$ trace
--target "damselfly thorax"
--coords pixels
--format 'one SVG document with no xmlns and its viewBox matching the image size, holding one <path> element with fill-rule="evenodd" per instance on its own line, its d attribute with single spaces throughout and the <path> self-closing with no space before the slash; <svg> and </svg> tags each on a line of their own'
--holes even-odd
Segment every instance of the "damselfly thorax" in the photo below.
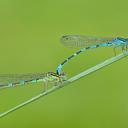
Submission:
<svg viewBox="0 0 128 128">
<path fill-rule="evenodd" d="M 48 72 L 44 78 L 43 81 L 46 82 L 56 82 L 61 83 L 66 80 L 66 74 L 65 73 L 61 73 L 59 76 L 57 73 L 52 72 Z"/>
<path fill-rule="evenodd" d="M 44 84 L 44 91 L 47 91 L 48 89 L 48 85 L 49 83 L 53 83 L 55 87 L 56 86 L 58 86 L 61 85 L 65 80 L 66 82 L 66 74 L 65 73 L 61 73 L 59 76 L 57 73 L 52 72 L 48 72 L 44 78 L 43 80 Z"/>
</svg>

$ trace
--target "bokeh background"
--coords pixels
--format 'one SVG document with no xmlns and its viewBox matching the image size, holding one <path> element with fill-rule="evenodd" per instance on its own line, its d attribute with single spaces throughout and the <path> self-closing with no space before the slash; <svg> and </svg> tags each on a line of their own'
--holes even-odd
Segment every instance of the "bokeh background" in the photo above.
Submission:
<svg viewBox="0 0 128 128">
<path fill-rule="evenodd" d="M 63 46 L 59 40 L 62 35 L 69 34 L 76 34 L 100 36 L 107 36 L 116 37 L 118 36 L 127 37 L 127 25 L 128 21 L 127 12 L 128 14 L 127 0 L 109 0 L 105 1 L 101 0 L 38 0 L 0 0 L 0 73 L 27 73 L 40 72 L 55 71 L 59 63 L 77 50 L 78 49 L 70 49 Z M 0 119 L 0 128 L 11 128 L 15 127 L 22 128 L 34 127 L 43 128 L 41 127 L 50 128 L 117 128 L 128 128 L 128 85 L 127 87 L 128 79 L 128 59 L 127 57 L 119 61 L 81 79 L 61 89 L 33 103 L 28 105 L 5 117 Z M 109 57 L 114 55 L 113 48 L 99 48 L 87 52 L 74 59 L 62 69 L 69 75 L 67 76 L 70 77 L 104 60 Z M 0 90 L 0 113 L 38 94 L 41 90 L 42 86 L 41 84 Z"/>
</svg>

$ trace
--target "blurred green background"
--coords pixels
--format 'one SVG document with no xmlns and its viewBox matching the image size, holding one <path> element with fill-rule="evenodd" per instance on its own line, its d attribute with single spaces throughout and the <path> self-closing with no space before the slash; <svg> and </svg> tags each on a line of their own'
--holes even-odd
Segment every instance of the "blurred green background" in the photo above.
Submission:
<svg viewBox="0 0 128 128">
<path fill-rule="evenodd" d="M 0 73 L 23 73 L 55 71 L 55 70 L 59 63 L 77 50 L 78 49 L 72 49 L 66 48 L 61 44 L 59 40 L 62 35 L 69 34 L 77 34 L 101 36 L 113 36 L 115 37 L 120 36 L 127 37 L 127 27 L 128 19 L 127 14 L 128 10 L 127 6 L 128 2 L 127 0 L 108 0 L 106 1 L 100 0 L 35 0 L 37 1 L 30 0 L 0 0 Z M 128 85 L 127 87 L 128 79 L 127 80 L 128 73 L 127 71 L 128 67 L 128 58 L 125 58 L 81 79 L 71 84 L 73 86 L 67 86 L 33 103 L 28 105 L 5 117 L 0 119 L 0 128 L 11 128 L 15 127 L 22 128 L 34 127 L 43 128 L 41 127 L 50 128 L 117 128 L 128 128 Z M 100 48 L 98 49 L 91 50 L 84 54 L 81 55 L 66 65 L 63 70 L 68 73 L 68 78 L 104 60 L 109 57 L 114 55 L 112 48 Z M 39 93 L 43 85 L 39 84 L 38 85 L 19 87 L 11 89 L 7 89 L 0 91 L 0 113 Z"/>
</svg>

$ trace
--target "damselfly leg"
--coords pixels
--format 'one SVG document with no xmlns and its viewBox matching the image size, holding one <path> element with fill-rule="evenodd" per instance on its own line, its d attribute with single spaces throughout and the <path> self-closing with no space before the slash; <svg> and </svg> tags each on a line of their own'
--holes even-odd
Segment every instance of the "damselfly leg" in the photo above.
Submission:
<svg viewBox="0 0 128 128">
<path fill-rule="evenodd" d="M 48 82 L 44 81 L 46 82 L 43 83 L 44 85 L 43 91 L 46 92 L 48 89 Z"/>
<path fill-rule="evenodd" d="M 121 45 L 123 46 L 118 45 L 113 47 L 113 51 L 115 56 L 117 55 L 117 50 L 116 49 L 120 47 L 121 47 L 122 52 L 125 51 L 127 51 L 128 50 L 128 46 L 126 45 Z"/>
<path fill-rule="evenodd" d="M 121 46 L 119 45 L 113 47 L 114 56 L 118 55 L 117 54 L 117 50 L 115 50 Z M 123 45 L 121 48 L 123 52 Z"/>
</svg>

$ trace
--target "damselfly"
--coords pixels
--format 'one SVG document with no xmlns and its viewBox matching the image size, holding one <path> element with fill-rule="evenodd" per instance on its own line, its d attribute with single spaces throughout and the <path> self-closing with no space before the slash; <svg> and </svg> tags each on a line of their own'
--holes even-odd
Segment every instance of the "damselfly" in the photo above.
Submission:
<svg viewBox="0 0 128 128">
<path fill-rule="evenodd" d="M 54 85 L 57 85 L 61 83 L 66 80 L 66 76 L 65 73 L 63 73 L 59 75 L 53 72 L 49 72 L 47 73 L 43 73 L 27 74 L 1 74 L 0 77 L 0 89 L 3 88 L 9 87 L 13 87 L 15 86 L 28 84 L 33 83 L 43 82 L 44 84 L 44 89 L 46 92 L 47 88 L 47 85 L 50 81 L 50 83 L 54 83 Z"/>
<path fill-rule="evenodd" d="M 89 36 L 79 35 L 65 35 L 67 36 L 62 36 L 61 41 L 63 45 L 71 47 L 85 47 L 81 49 L 65 60 L 58 66 L 56 72 L 59 75 L 60 74 L 62 69 L 65 64 L 66 63 L 76 56 L 83 52 L 87 50 L 96 48 L 101 47 L 103 47 L 114 46 L 115 48 L 119 46 L 122 46 L 122 50 L 127 50 L 128 46 L 128 38 L 123 38 L 119 37 L 115 38 L 108 38 L 110 37 L 102 38 Z"/>
</svg>

